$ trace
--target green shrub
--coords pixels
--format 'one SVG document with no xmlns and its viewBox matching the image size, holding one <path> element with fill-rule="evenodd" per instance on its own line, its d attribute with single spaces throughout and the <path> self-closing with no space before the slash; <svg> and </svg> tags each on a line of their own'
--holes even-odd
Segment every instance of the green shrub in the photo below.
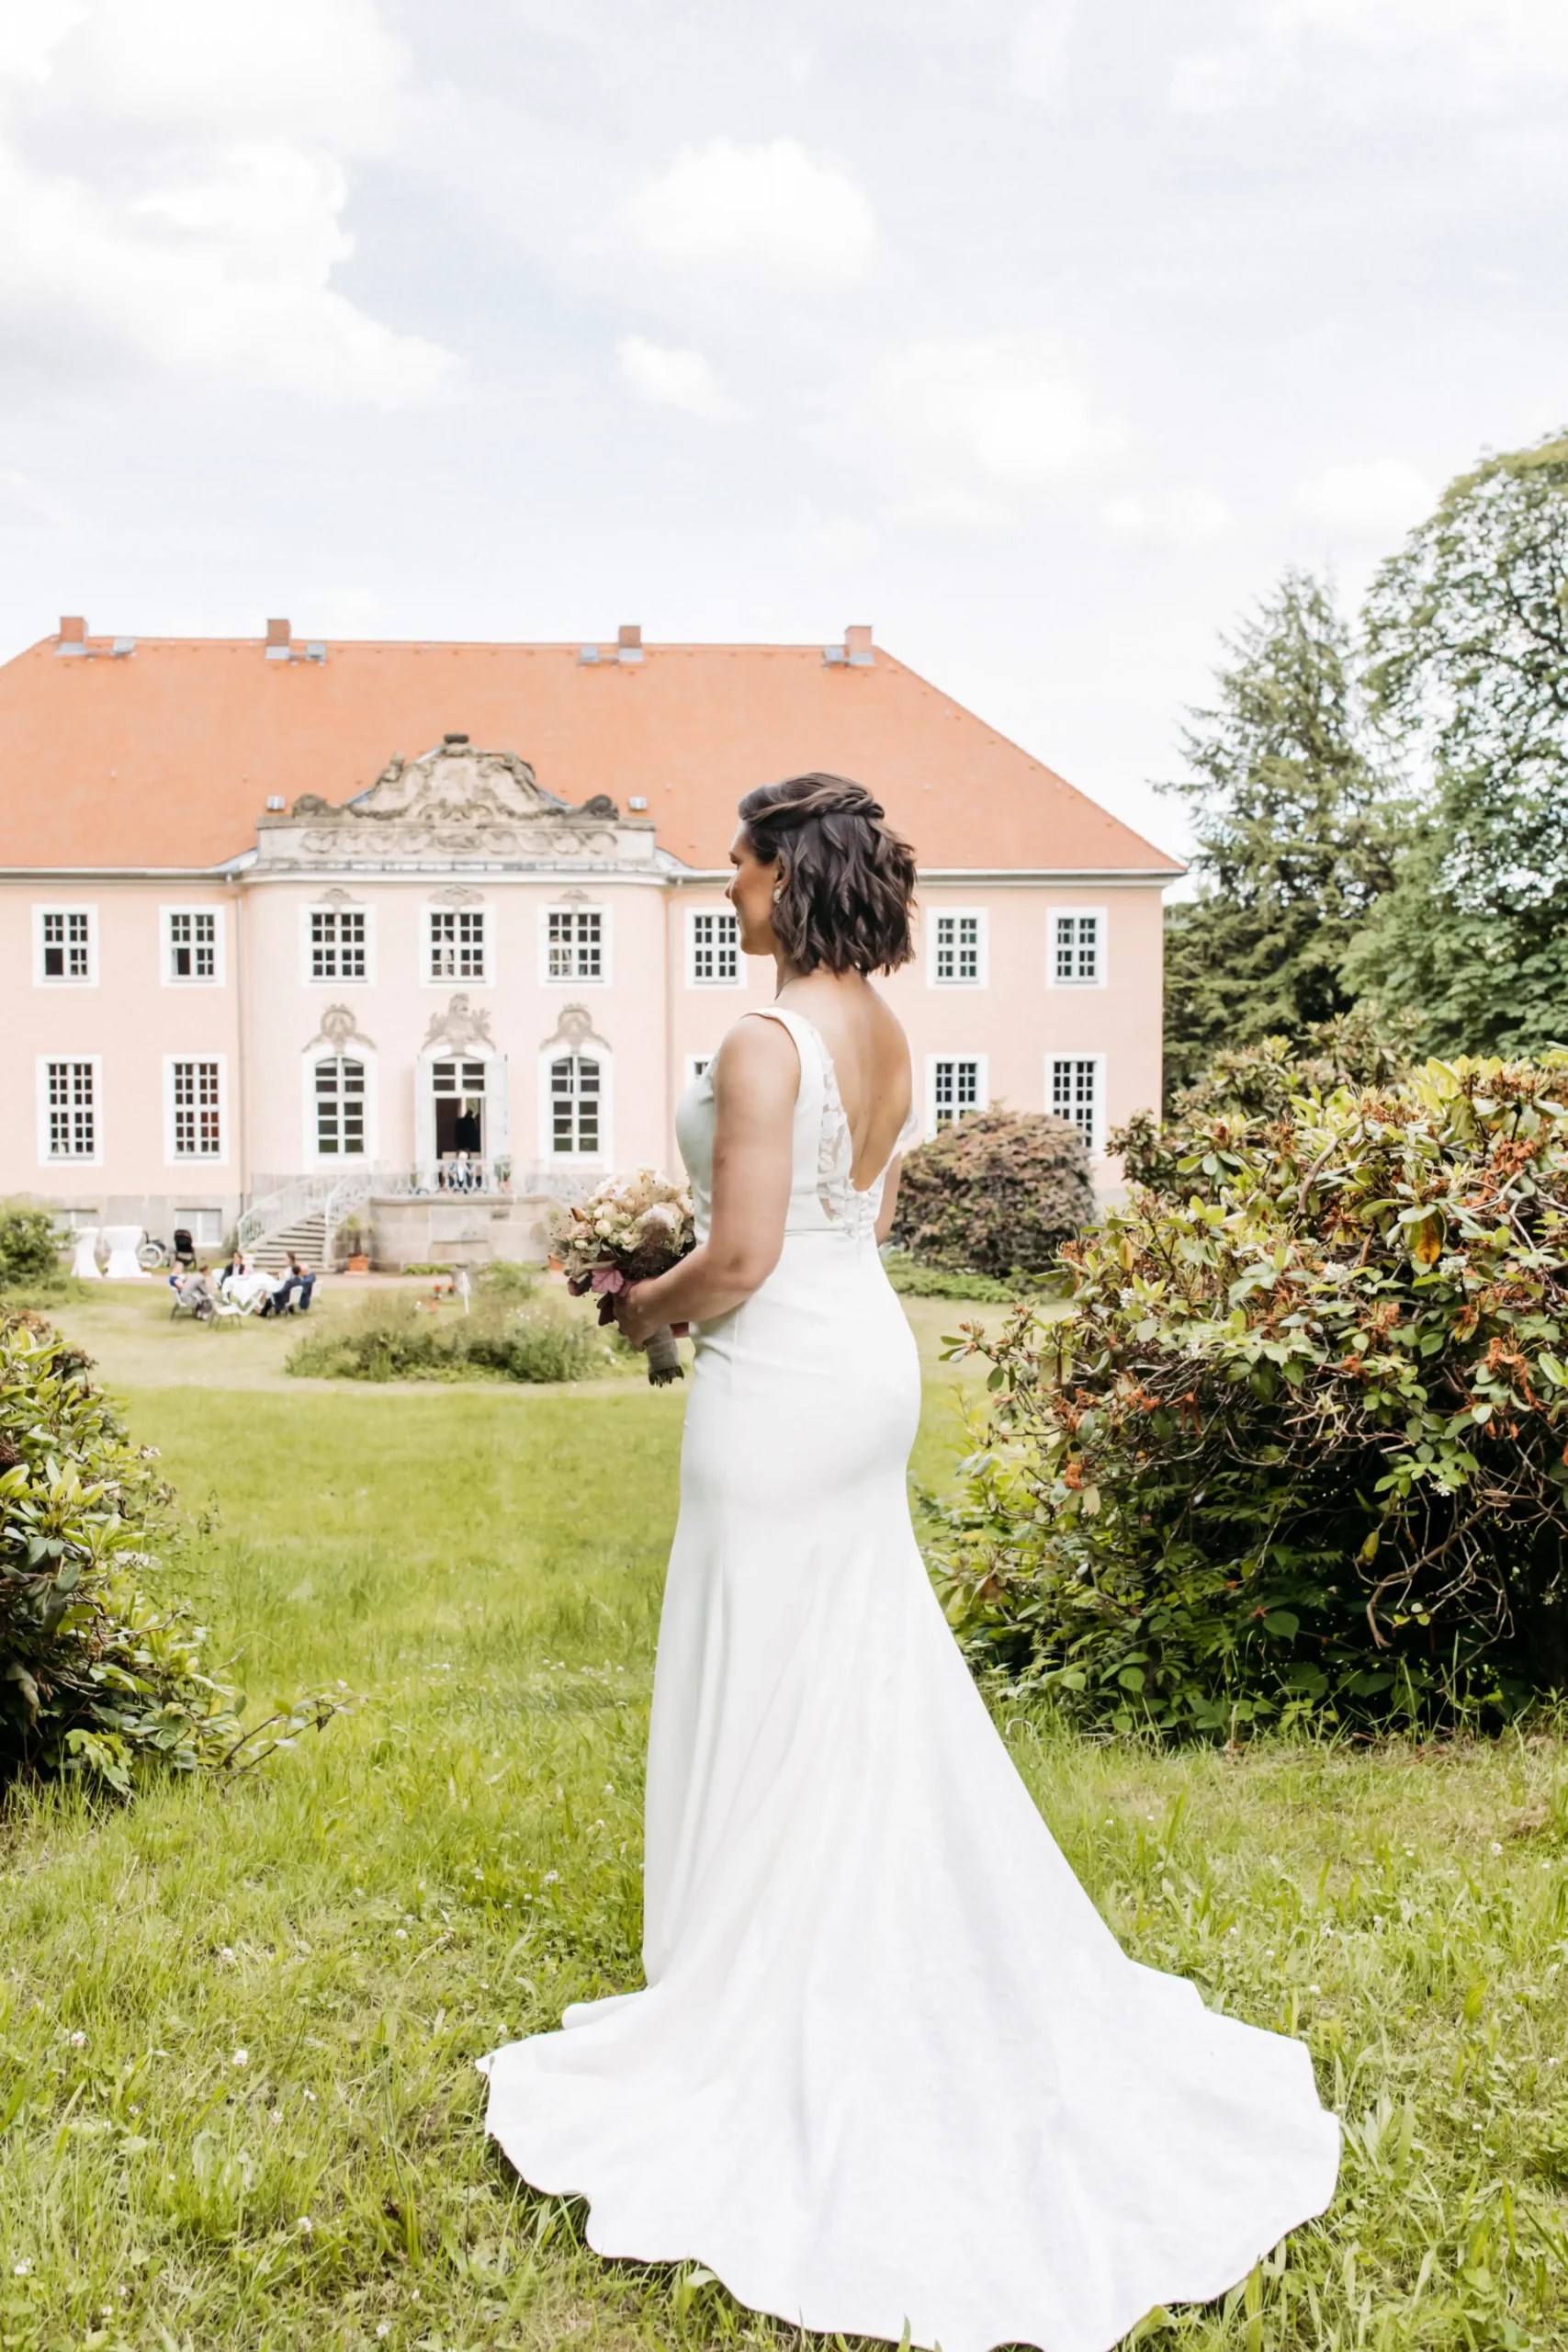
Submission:
<svg viewBox="0 0 1568 2352">
<path fill-rule="evenodd" d="M 0 1207 L 0 1291 L 17 1291 L 50 1281 L 60 1270 L 60 1246 L 51 1217 L 45 1211 L 11 1205 Z"/>
<path fill-rule="evenodd" d="M 922 1264 L 900 1251 L 887 1251 L 884 1261 L 890 1285 L 899 1295 L 954 1299 L 980 1303 L 1013 1303 L 1019 1295 L 1018 1285 L 997 1281 L 988 1275 Z"/>
<path fill-rule="evenodd" d="M 345 1329 L 315 1332 L 299 1341 L 286 1359 L 285 1371 L 299 1376 L 367 1380 L 505 1380 L 525 1383 L 565 1382 L 590 1376 L 607 1368 L 612 1352 L 595 1328 L 584 1317 L 554 1307 L 517 1307 L 504 1298 L 481 1298 L 468 1314 L 445 1306 L 434 1312 L 422 1312 L 411 1298 L 367 1302 L 355 1321 Z"/>
<path fill-rule="evenodd" d="M 995 1341 L 969 1333 L 963 1344 L 990 1360 L 994 1406 L 962 1509 L 946 1514 L 936 1550 L 950 1615 L 976 1656 L 1053 1690 L 1079 1716 L 1111 1726 L 1223 1731 L 1318 1710 L 1351 1724 L 1482 1706 L 1510 1713 L 1568 1679 L 1568 1054 L 1534 1065 L 1436 1061 L 1403 1086 L 1299 1090 L 1266 1118 L 1220 1110 L 1191 1118 L 1167 1144 L 1176 1164 L 1168 1190 L 1134 1186 L 1128 1204 L 1065 1253 L 1077 1272 L 1071 1314 L 1048 1327 L 1021 1308 Z"/>
<path fill-rule="evenodd" d="M 474 1277 L 474 1288 L 481 1295 L 520 1303 L 536 1295 L 542 1270 L 539 1266 L 502 1260 L 493 1260 L 479 1268 Z"/>
<path fill-rule="evenodd" d="M 1061 1246 L 1094 1216 L 1094 1198 L 1084 1139 L 1076 1125 L 1044 1116 L 990 1110 L 962 1119 L 908 1154 L 904 1162 L 891 1238 L 919 1262 L 956 1272 L 976 1272 L 1005 1283 L 1016 1274 L 1039 1275 L 1055 1269 Z"/>
<path fill-rule="evenodd" d="M 134 1446 L 78 1355 L 36 1315 L 0 1312 L 0 1785 L 24 1776 L 62 1775 L 128 1794 L 148 1774 L 254 1763 L 276 1743 L 276 1720 L 248 1734 L 240 1723 L 241 1695 L 209 1671 L 203 1657 L 207 1635 L 186 1605 L 162 1593 L 165 1570 L 158 1556 L 174 1536 L 171 1498 L 158 1479 L 151 1450 Z M 336 1712 L 337 1699 L 302 1700 L 286 1721 L 289 1733 Z"/>
</svg>

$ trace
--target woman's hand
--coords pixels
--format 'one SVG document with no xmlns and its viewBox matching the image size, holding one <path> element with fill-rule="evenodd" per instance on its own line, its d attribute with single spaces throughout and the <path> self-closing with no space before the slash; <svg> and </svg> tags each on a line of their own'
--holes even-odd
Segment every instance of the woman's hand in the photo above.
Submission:
<svg viewBox="0 0 1568 2352">
<path fill-rule="evenodd" d="M 664 1319 L 654 1302 L 645 1300 L 644 1295 L 653 1286 L 647 1283 L 634 1283 L 615 1295 L 614 1306 L 615 1320 L 624 1338 L 635 1348 L 643 1349 L 653 1331 L 660 1328 Z"/>
</svg>

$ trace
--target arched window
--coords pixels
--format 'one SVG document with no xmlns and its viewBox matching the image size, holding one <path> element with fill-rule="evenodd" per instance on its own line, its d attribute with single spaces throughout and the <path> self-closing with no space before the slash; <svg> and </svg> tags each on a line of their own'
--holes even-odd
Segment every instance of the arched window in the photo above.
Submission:
<svg viewBox="0 0 1568 2352">
<path fill-rule="evenodd" d="M 570 1054 L 554 1058 L 550 1066 L 551 1150 L 556 1155 L 597 1156 L 601 1147 L 602 1072 L 597 1059 L 579 1054 Z"/>
<path fill-rule="evenodd" d="M 337 1055 L 317 1060 L 314 1070 L 315 1091 L 316 1149 L 321 1156 L 363 1156 L 366 1149 L 366 1075 L 363 1062 Z"/>
</svg>

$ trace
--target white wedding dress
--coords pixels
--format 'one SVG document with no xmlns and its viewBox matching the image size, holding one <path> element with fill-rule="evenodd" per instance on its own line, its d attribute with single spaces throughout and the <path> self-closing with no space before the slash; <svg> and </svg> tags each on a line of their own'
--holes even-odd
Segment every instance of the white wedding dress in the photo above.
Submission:
<svg viewBox="0 0 1568 2352">
<path fill-rule="evenodd" d="M 811 1023 L 778 1009 L 800 1055 L 791 1201 L 780 1264 L 754 1295 L 700 1331 L 685 1427 L 681 1503 L 660 1633 L 646 1796 L 645 1990 L 568 2009 L 563 2026 L 491 2056 L 488 2128 L 527 2182 L 589 2199 L 588 2243 L 604 2256 L 705 2264 L 744 2304 L 805 2328 L 972 2352 L 1017 2342 L 1055 2352 L 1106 2352 L 1156 2303 L 1214 2298 L 1332 2196 L 1338 2126 L 1320 2107 L 1305 2046 L 1207 2010 L 1191 1984 L 1130 1962 L 1075 1879 L 1015 1770 L 943 1622 L 913 1536 L 904 1480 L 920 1399 L 916 1348 L 874 1245 L 880 1184 L 854 1193 L 849 1134 L 828 1052 Z M 709 1209 L 714 1114 L 710 1076 L 687 1090 L 677 1120 L 703 1233 Z"/>
</svg>

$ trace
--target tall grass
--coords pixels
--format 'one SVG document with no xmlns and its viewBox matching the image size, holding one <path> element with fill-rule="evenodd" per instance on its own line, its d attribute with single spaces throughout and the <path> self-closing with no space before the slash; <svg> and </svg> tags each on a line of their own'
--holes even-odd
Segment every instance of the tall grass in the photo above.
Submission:
<svg viewBox="0 0 1568 2352">
<path fill-rule="evenodd" d="M 637 1982 L 642 1748 L 660 1587 L 675 1504 L 681 1397 L 636 1384 L 591 1398 L 503 1390 L 142 1396 L 131 1414 L 187 1499 L 220 1520 L 200 1557 L 207 1603 L 260 1704 L 303 1681 L 344 1678 L 365 1697 L 360 1711 L 234 1792 L 180 1787 L 98 1817 L 59 1795 L 12 1812 L 0 1849 L 0 2343 L 29 2352 L 81 2344 L 113 2352 L 342 2352 L 353 2347 L 786 2346 L 795 2335 L 739 2310 L 697 2266 L 604 2265 L 582 2248 L 581 2207 L 525 2192 L 480 2135 L 483 2086 L 470 2062 L 500 2039 L 555 2024 L 565 2001 Z M 1000 1715 L 1012 1754 L 1066 1852 L 1128 1949 L 1256 2022 L 1303 2034 L 1348 2133 L 1338 2199 L 1224 2305 L 1154 2322 L 1140 2339 L 1162 2352 L 1550 2352 L 1568 2342 L 1568 1757 L 1555 1737 L 1421 1751 L 1261 1746 L 1242 1757 L 1075 1742 L 1027 1710 Z"/>
<path fill-rule="evenodd" d="M 290 1374 L 378 1382 L 502 1380 L 531 1384 L 569 1382 L 609 1370 L 615 1351 L 581 1313 L 559 1305 L 536 1303 L 527 1290 L 518 1293 L 482 1291 L 468 1314 L 449 1305 L 433 1310 L 404 1295 L 367 1299 L 355 1320 L 302 1338 L 284 1360 Z"/>
</svg>

